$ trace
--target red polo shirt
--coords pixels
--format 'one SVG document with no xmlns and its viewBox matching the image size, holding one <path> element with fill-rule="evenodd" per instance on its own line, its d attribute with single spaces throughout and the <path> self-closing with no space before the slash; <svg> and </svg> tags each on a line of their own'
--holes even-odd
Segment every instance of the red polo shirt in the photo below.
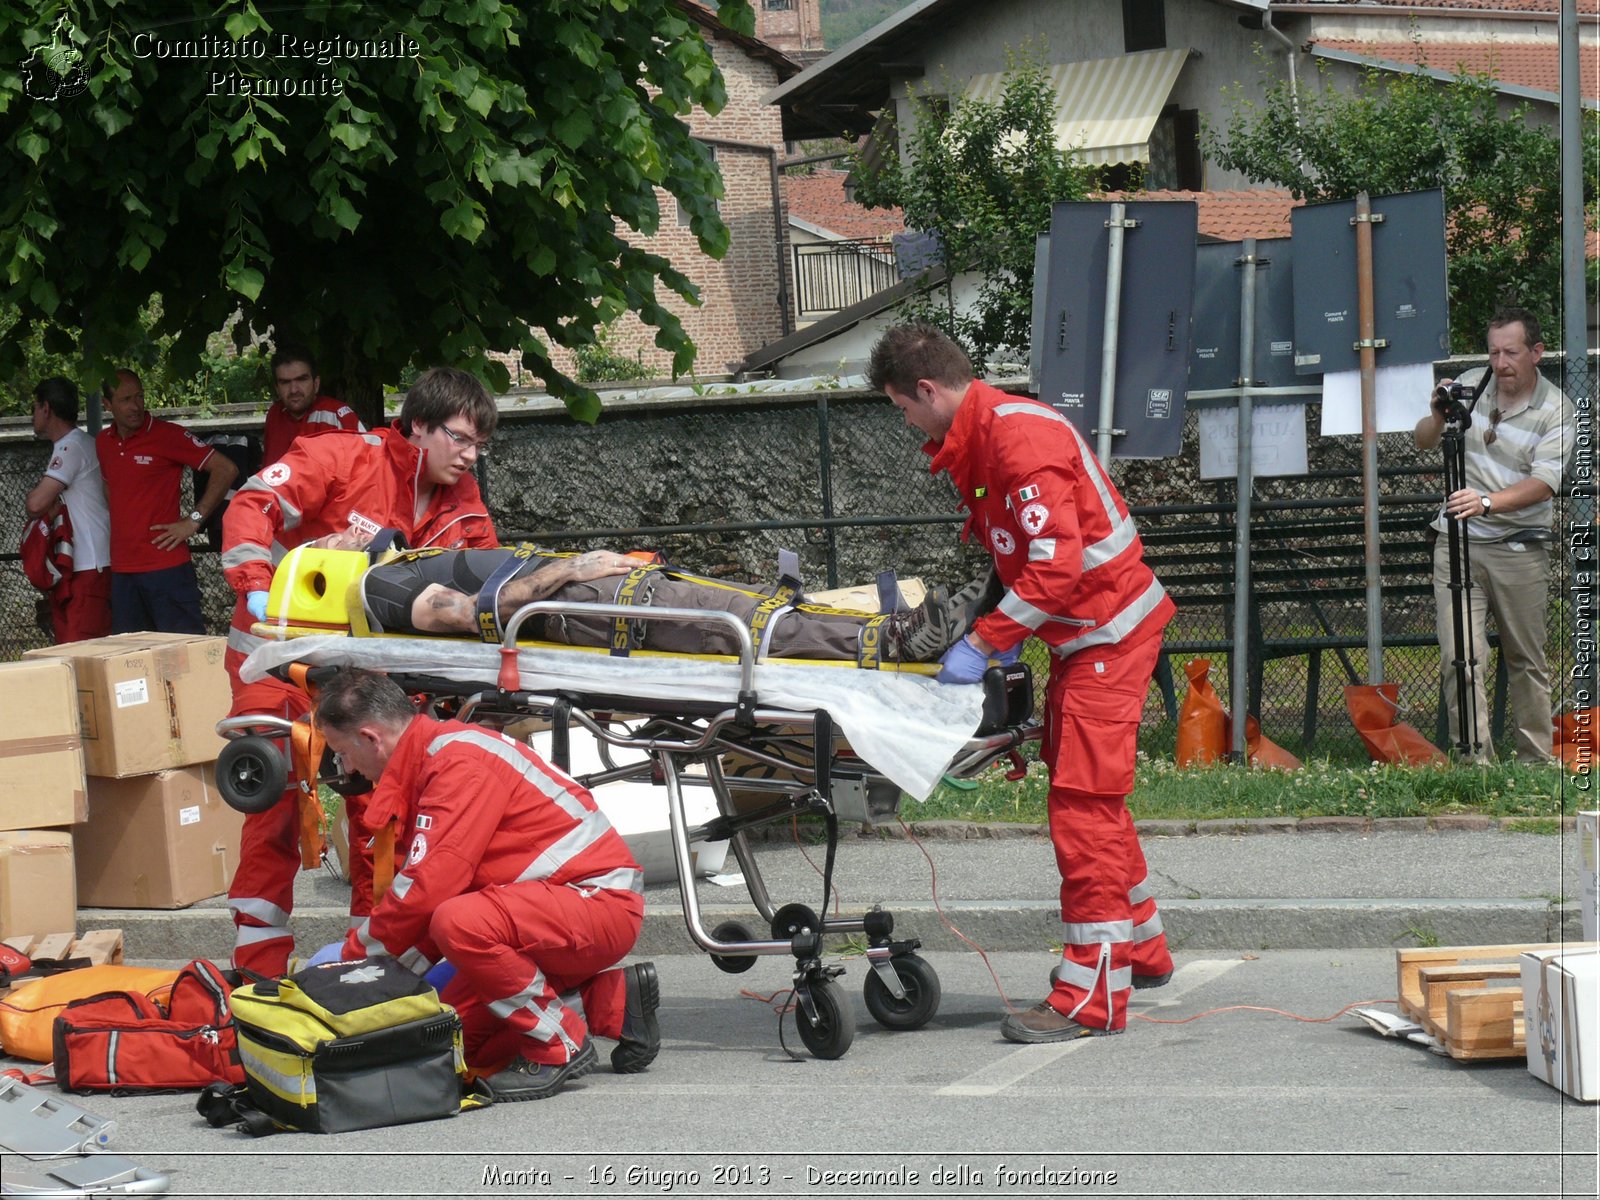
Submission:
<svg viewBox="0 0 1600 1200">
<path fill-rule="evenodd" d="M 178 566 L 191 560 L 186 544 L 167 551 L 156 548 L 151 526 L 178 521 L 182 473 L 185 466 L 202 470 L 214 451 L 180 426 L 147 414 L 145 425 L 128 438 L 121 438 L 114 423 L 96 437 L 96 450 L 105 484 L 111 519 L 111 567 L 115 573 L 140 573 Z"/>
</svg>

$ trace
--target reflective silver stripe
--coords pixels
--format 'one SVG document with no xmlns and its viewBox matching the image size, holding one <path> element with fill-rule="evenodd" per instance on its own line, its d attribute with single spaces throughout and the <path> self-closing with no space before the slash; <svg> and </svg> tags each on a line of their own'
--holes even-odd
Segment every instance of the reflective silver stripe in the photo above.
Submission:
<svg viewBox="0 0 1600 1200">
<path fill-rule="evenodd" d="M 263 492 L 276 500 L 283 514 L 285 529 L 297 528 L 303 518 L 302 512 L 270 486 L 261 480 L 259 476 L 252 476 L 238 488 L 238 492 Z"/>
<path fill-rule="evenodd" d="M 1041 538 L 1030 541 L 1028 553 L 1029 561 L 1048 561 L 1054 558 L 1056 550 L 1056 538 Z"/>
<path fill-rule="evenodd" d="M 228 632 L 227 643 L 229 648 L 243 655 L 248 656 L 271 639 L 262 638 L 242 630 L 230 627 Z"/>
<path fill-rule="evenodd" d="M 272 559 L 268 548 L 256 543 L 242 542 L 224 552 L 221 557 L 221 562 L 224 569 L 240 566 L 247 563 L 261 561 L 270 563 Z"/>
<path fill-rule="evenodd" d="M 242 1038 L 238 1046 L 242 1065 L 246 1067 L 250 1075 L 264 1080 L 273 1091 L 306 1105 L 317 1103 L 314 1074 L 309 1071 L 302 1075 L 287 1075 L 277 1070 L 253 1052 L 251 1046 Z"/>
<path fill-rule="evenodd" d="M 403 871 L 394 875 L 391 882 L 390 891 L 397 899 L 403 898 L 409 891 L 413 885 L 413 879 Z"/>
<path fill-rule="evenodd" d="M 364 928 L 367 921 L 366 917 L 357 916 L 352 914 L 348 919 L 347 928 L 353 930 Z"/>
<path fill-rule="evenodd" d="M 547 879 L 565 865 L 584 852 L 611 831 L 611 826 L 602 814 L 595 812 L 586 815 L 585 819 L 556 841 L 551 844 L 516 877 L 516 882 Z"/>
<path fill-rule="evenodd" d="M 1152 577 L 1150 584 L 1138 597 L 1108 622 L 1098 628 L 1058 646 L 1052 647 L 1052 653 L 1058 657 L 1066 657 L 1088 647 L 1119 642 L 1136 628 L 1159 607 L 1167 593 L 1159 580 Z"/>
<path fill-rule="evenodd" d="M 1142 943 L 1153 939 L 1165 932 L 1159 912 L 1147 920 L 1134 926 L 1132 941 L 1136 943 Z"/>
<path fill-rule="evenodd" d="M 513 745 L 481 730 L 466 730 L 440 735 L 427 746 L 428 755 L 437 754 L 449 745 L 458 741 L 479 748 L 510 766 L 528 782 L 575 820 L 582 821 L 593 815 L 570 790 L 568 781 L 557 778 L 543 771 Z"/>
<path fill-rule="evenodd" d="M 120 1081 L 115 1068 L 120 1036 L 119 1031 L 112 1031 L 108 1040 L 105 1068 L 108 1083 L 115 1084 Z"/>
<path fill-rule="evenodd" d="M 320 409 L 316 409 L 309 413 L 305 419 L 308 424 L 319 424 L 337 428 L 341 426 L 341 413 Z M 346 408 L 340 411 L 350 411 Z"/>
<path fill-rule="evenodd" d="M 241 925 L 236 927 L 235 947 L 251 946 L 270 941 L 291 938 L 293 933 L 285 926 L 259 926 Z"/>
<path fill-rule="evenodd" d="M 559 1038 L 573 1055 L 580 1049 L 567 1034 L 560 1019 L 564 1010 L 559 996 L 555 996 L 545 1005 L 536 1004 L 535 996 L 548 990 L 543 971 L 536 971 L 534 977 L 522 991 L 514 995 L 491 1001 L 488 1009 L 503 1020 L 509 1020 L 517 1011 L 525 1011 L 532 1017 L 534 1024 L 532 1035 L 535 1039 L 547 1043 Z"/>
<path fill-rule="evenodd" d="M 1049 614 L 1017 596 L 1014 591 L 1008 590 L 998 605 L 998 611 L 1015 622 L 1031 630 L 1037 630 L 1047 621 L 1052 619 Z"/>
<path fill-rule="evenodd" d="M 1101 974 L 1100 966 L 1086 966 L 1064 958 L 1051 973 L 1052 981 L 1091 991 L 1099 981 Z M 1111 992 L 1129 990 L 1132 986 L 1132 966 L 1108 971 Z"/>
<path fill-rule="evenodd" d="M 1077 923 L 1063 923 L 1062 928 L 1065 941 L 1070 945 L 1085 946 L 1103 942 L 1115 943 L 1132 941 L 1133 924 L 1131 920 Z"/>
<path fill-rule="evenodd" d="M 286 926 L 291 914 L 288 911 L 260 898 L 230 898 L 228 906 L 233 913 L 251 917 L 265 924 L 280 926 Z"/>
<path fill-rule="evenodd" d="M 1072 429 L 1071 422 L 1051 408 L 1039 402 L 1012 402 L 997 405 L 994 410 L 996 416 L 1012 416 L 1021 415 L 1038 417 L 1055 421 Z"/>
<path fill-rule="evenodd" d="M 1111 487 L 1102 466 L 1078 431 L 1067 422 L 1078 448 L 1085 470 L 1095 489 L 1111 530 L 1106 537 L 1083 548 L 1082 569 L 1087 572 L 1110 561 L 1131 545 L 1137 531 L 1131 517 L 1120 515 L 1112 495 Z"/>
<path fill-rule="evenodd" d="M 624 890 L 642 893 L 643 879 L 643 872 L 633 868 L 619 868 L 604 874 L 570 882 L 568 886 L 576 888 L 592 888 Z"/>
<path fill-rule="evenodd" d="M 587 1023 L 587 1014 L 583 1002 L 581 993 L 577 988 L 560 994 L 560 999 L 565 1008 L 573 1012 Z"/>
<path fill-rule="evenodd" d="M 1148 887 L 1148 878 L 1130 888 L 1128 894 L 1130 904 L 1137 904 L 1145 900 L 1152 899 L 1154 894 Z"/>
<path fill-rule="evenodd" d="M 421 953 L 415 946 L 396 957 L 397 961 L 418 976 L 425 975 L 434 965 L 434 962 Z"/>
</svg>

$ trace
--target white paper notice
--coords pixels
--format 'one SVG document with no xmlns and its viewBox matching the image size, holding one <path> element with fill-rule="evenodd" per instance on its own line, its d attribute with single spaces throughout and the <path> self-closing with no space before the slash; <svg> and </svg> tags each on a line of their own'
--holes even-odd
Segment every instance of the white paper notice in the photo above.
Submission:
<svg viewBox="0 0 1600 1200">
<path fill-rule="evenodd" d="M 1254 478 L 1304 475 L 1307 469 L 1305 406 L 1299 403 L 1269 405 L 1258 402 L 1252 406 L 1252 470 Z M 1238 405 L 1197 409 L 1200 449 L 1200 478 L 1205 479 L 1236 478 L 1238 469 Z"/>
<path fill-rule="evenodd" d="M 1424 363 L 1380 368 L 1375 373 L 1377 433 L 1411 432 L 1428 410 L 1434 380 L 1432 364 Z M 1323 436 L 1358 434 L 1362 433 L 1360 371 L 1349 371 L 1324 374 L 1321 431 Z"/>
</svg>

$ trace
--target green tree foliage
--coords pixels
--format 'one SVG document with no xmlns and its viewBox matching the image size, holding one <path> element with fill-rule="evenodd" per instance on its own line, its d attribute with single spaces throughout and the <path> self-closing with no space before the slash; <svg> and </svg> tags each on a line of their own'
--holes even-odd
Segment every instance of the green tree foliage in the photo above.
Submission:
<svg viewBox="0 0 1600 1200">
<path fill-rule="evenodd" d="M 1031 339 L 1031 315 L 1036 236 L 1048 230 L 1053 202 L 1084 199 L 1093 176 L 1056 143 L 1054 94 L 1039 62 L 1014 56 L 1005 87 L 995 103 L 961 98 L 949 109 L 916 99 L 919 116 L 908 138 L 875 169 L 857 161 L 857 200 L 869 206 L 901 205 L 908 228 L 937 233 L 944 264 L 951 274 L 979 270 L 983 277 L 977 302 L 968 313 L 952 312 L 926 296 L 908 305 L 908 315 L 938 323 L 965 344 L 980 369 L 998 349 L 1025 350 Z"/>
<path fill-rule="evenodd" d="M 1440 187 L 1445 194 L 1453 348 L 1459 352 L 1480 351 L 1488 319 L 1500 304 L 1517 303 L 1547 317 L 1559 313 L 1561 247 L 1559 145 L 1553 133 L 1528 122 L 1526 105 L 1502 115 L 1492 78 L 1463 74 L 1447 84 L 1425 76 L 1368 70 L 1351 92 L 1334 91 L 1323 68 L 1322 89 L 1300 88 L 1298 106 L 1285 81 L 1271 79 L 1259 104 L 1231 94 L 1227 131 L 1205 130 L 1207 156 L 1259 182 L 1278 185 L 1309 201 L 1349 198 L 1365 189 L 1371 196 Z M 1595 125 L 1587 119 L 1588 188 L 1595 180 Z M 1559 339 L 1558 321 L 1547 322 L 1547 339 Z"/>
<path fill-rule="evenodd" d="M 513 352 L 587 420 L 598 413 L 597 397 L 553 368 L 536 328 L 564 347 L 584 347 L 625 310 L 657 328 L 656 342 L 687 372 L 695 352 L 679 321 L 657 300 L 657 285 L 694 300 L 693 284 L 666 260 L 626 244 L 621 227 L 653 234 L 660 220 L 655 185 L 675 196 L 704 252 L 720 257 L 730 237 L 715 208 L 723 188 L 708 151 L 692 139 L 682 119 L 695 104 L 715 113 L 727 99 L 702 33 L 677 0 L 423 0 L 404 6 L 337 0 L 268 8 L 247 0 L 77 1 L 64 21 L 58 0 L 0 0 L 0 307 L 17 311 L 14 333 L 0 344 L 0 375 L 13 372 L 36 329 L 51 353 L 69 354 L 75 329 L 86 370 L 98 374 L 146 336 L 139 317 L 155 294 L 163 299 L 152 335 L 171 338 L 173 363 L 192 372 L 210 335 L 239 315 L 250 329 L 308 340 L 322 352 L 324 380 L 339 379 L 368 419 L 407 366 L 449 363 L 475 370 L 494 388 L 506 387 L 509 373 L 486 352 Z M 751 32 L 749 0 L 720 0 L 716 11 L 728 27 Z"/>
</svg>

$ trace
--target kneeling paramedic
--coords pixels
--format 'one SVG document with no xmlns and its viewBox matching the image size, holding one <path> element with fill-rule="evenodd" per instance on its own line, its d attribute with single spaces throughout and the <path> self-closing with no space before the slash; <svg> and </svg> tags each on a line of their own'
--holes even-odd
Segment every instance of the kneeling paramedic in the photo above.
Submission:
<svg viewBox="0 0 1600 1200">
<path fill-rule="evenodd" d="M 481 727 L 418 715 L 400 687 L 383 675 L 351 669 L 322 690 L 315 717 L 347 772 L 358 772 L 376 785 L 366 807 L 370 829 L 394 822 L 397 850 L 410 842 L 392 885 L 345 941 L 346 958 L 391 954 L 420 975 L 445 958 L 457 969 L 442 995 L 462 1016 L 469 1065 L 510 1063 L 486 1079 L 498 1101 L 542 1100 L 597 1066 L 592 1033 L 618 1041 L 610 1060 L 617 1073 L 642 1072 L 658 1054 L 658 980 L 652 963 L 613 967 L 634 945 L 643 922 L 642 872 L 587 791 L 516 740 Z"/>
</svg>

